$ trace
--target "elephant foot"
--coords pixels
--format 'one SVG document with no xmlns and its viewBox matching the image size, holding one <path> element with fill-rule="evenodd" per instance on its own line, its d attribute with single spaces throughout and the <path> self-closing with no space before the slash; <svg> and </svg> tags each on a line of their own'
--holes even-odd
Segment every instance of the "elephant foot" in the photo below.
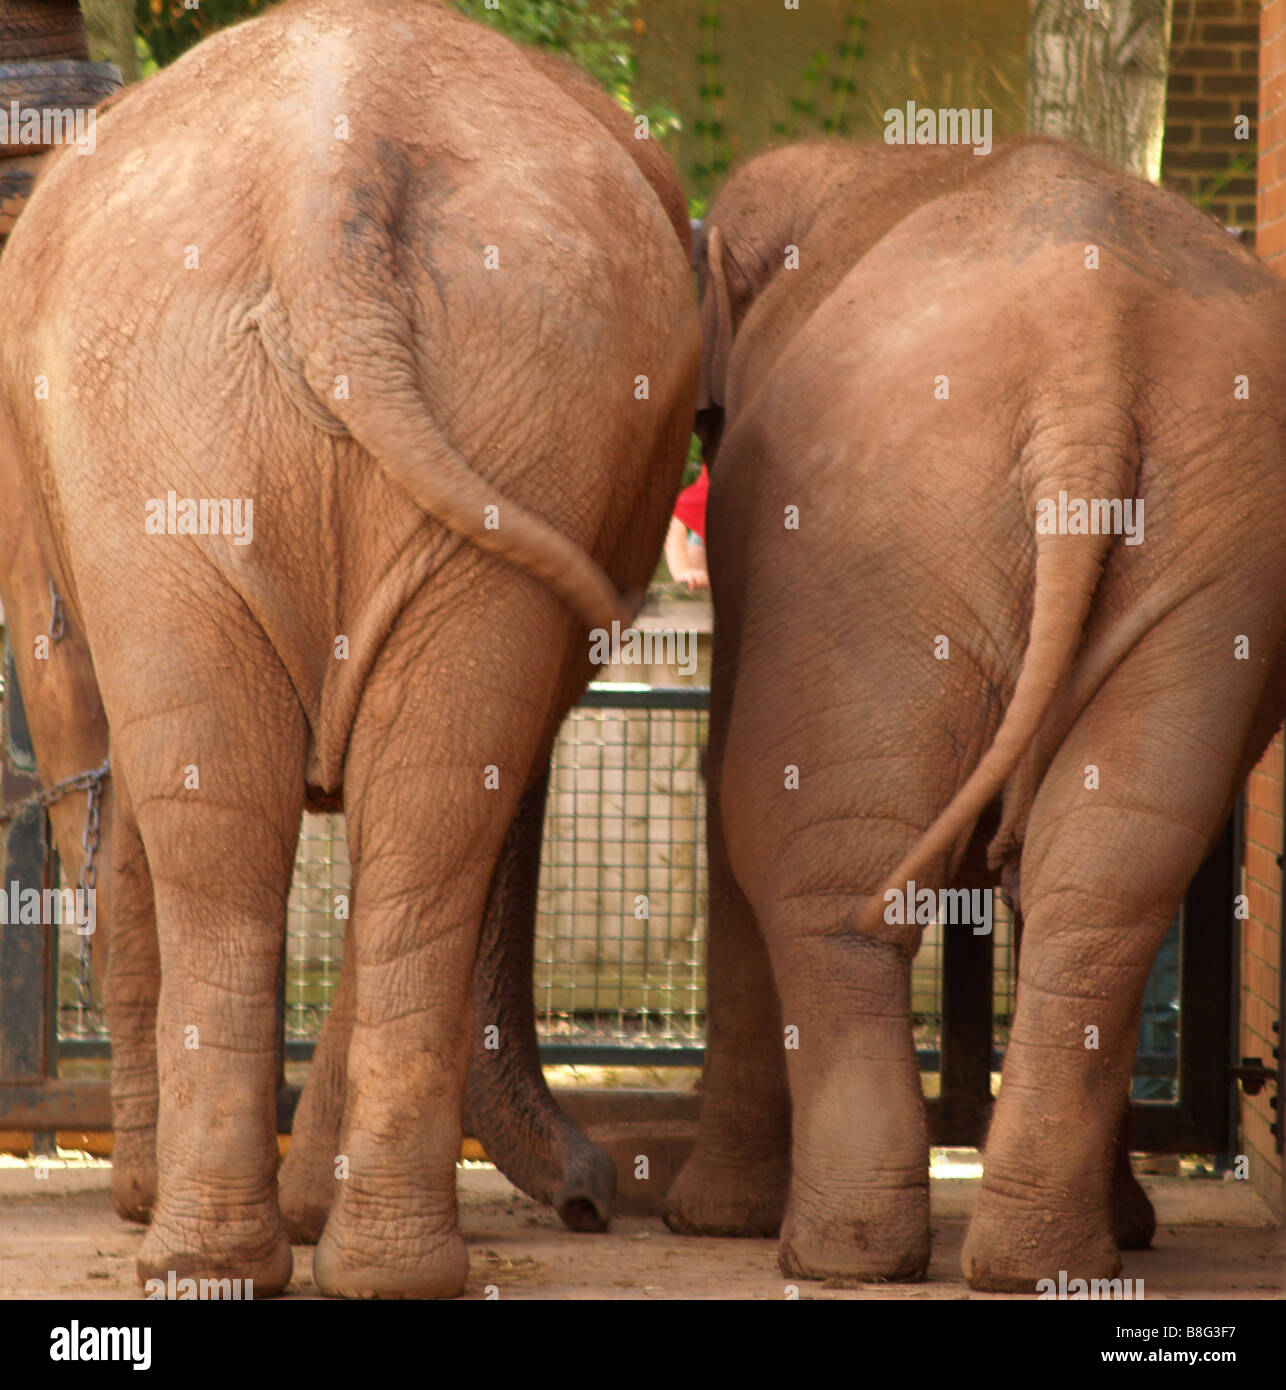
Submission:
<svg viewBox="0 0 1286 1390">
<path fill-rule="evenodd" d="M 157 1181 L 155 1150 L 155 1129 L 142 1132 L 116 1132 L 113 1143 L 111 1200 L 117 1215 L 124 1221 L 146 1225 L 150 1220 L 156 1199 Z"/>
<path fill-rule="evenodd" d="M 335 1297 L 370 1299 L 427 1299 L 455 1297 L 465 1290 L 468 1274 L 468 1251 L 463 1239 L 457 1232 L 429 1234 L 410 1243 L 387 1236 L 377 1242 L 347 1243 L 335 1230 L 337 1223 L 333 1215 L 317 1244 L 313 1265 L 315 1282 L 324 1294 Z M 342 1211 L 337 1204 L 335 1216 Z"/>
<path fill-rule="evenodd" d="M 1112 1280 L 1121 1272 L 1121 1261 L 1107 1224 L 1107 1211 L 1095 1215 L 1081 1210 L 1078 1217 L 1056 1215 L 1050 1207 L 1012 1201 L 986 1189 L 985 1178 L 962 1251 L 962 1269 L 971 1289 L 984 1292 L 1043 1293 L 1066 1287 L 1071 1280 Z"/>
<path fill-rule="evenodd" d="M 854 1282 L 914 1282 L 923 1278 L 931 1258 L 927 1180 L 924 1186 L 850 1195 L 843 1210 L 802 1201 L 796 1184 L 783 1224 L 778 1266 L 786 1276 Z"/>
<path fill-rule="evenodd" d="M 165 1220 L 159 1208 L 140 1249 L 136 1274 L 146 1298 L 217 1299 L 270 1297 L 282 1292 L 290 1282 L 294 1263 L 290 1244 L 272 1212 L 274 1230 L 265 1238 L 247 1229 L 243 1241 L 220 1226 L 218 1246 L 196 1239 L 196 1232 L 216 1229 L 210 1222 L 202 1223 L 189 1230 Z"/>
<path fill-rule="evenodd" d="M 296 1136 L 282 1163 L 278 1177 L 279 1204 L 283 1226 L 293 1244 L 317 1245 L 328 1219 L 334 1196 L 334 1180 L 332 1163 L 324 1156 L 311 1156 Z"/>
<path fill-rule="evenodd" d="M 330 1207 L 330 1193 L 323 1197 L 300 1191 L 288 1192 L 283 1189 L 280 1201 L 283 1226 L 292 1244 L 305 1245 L 316 1245 L 319 1241 L 329 1215 Z"/>
<path fill-rule="evenodd" d="M 686 1235 L 726 1237 L 771 1238 L 780 1232 L 789 1193 L 791 1170 L 789 1157 L 751 1163 L 713 1164 L 695 1152 L 675 1179 L 665 1197 L 662 1219 L 673 1232 Z"/>
<path fill-rule="evenodd" d="M 1114 1172 L 1111 1199 L 1111 1230 L 1116 1247 L 1123 1252 L 1150 1248 L 1156 1228 L 1156 1216 L 1149 1197 L 1130 1169 L 1126 1168 Z"/>
<path fill-rule="evenodd" d="M 1156 1228 L 1156 1216 L 1151 1202 L 1142 1186 L 1135 1180 L 1131 1185 L 1113 1189 L 1111 1216 L 1112 1233 L 1117 1250 L 1126 1251 L 1143 1250 L 1151 1247 Z"/>
</svg>

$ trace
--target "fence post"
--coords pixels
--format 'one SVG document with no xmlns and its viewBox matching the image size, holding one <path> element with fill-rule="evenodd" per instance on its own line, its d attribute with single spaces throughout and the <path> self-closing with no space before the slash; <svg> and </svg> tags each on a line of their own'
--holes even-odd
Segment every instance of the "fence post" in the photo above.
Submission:
<svg viewBox="0 0 1286 1390">
<path fill-rule="evenodd" d="M 7 1083 L 41 1083 L 50 1080 L 56 1068 L 55 1040 L 57 947 L 56 925 L 25 925 L 11 921 L 12 911 L 5 911 L 0 926 L 0 1087 Z M 11 906 L 25 889 L 43 890 L 50 868 L 50 852 L 45 811 L 33 807 L 0 831 L 0 889 Z M 5 744 L 0 761 L 0 802 L 17 801 L 40 788 L 27 722 L 6 632 L 3 647 L 6 703 Z"/>
</svg>

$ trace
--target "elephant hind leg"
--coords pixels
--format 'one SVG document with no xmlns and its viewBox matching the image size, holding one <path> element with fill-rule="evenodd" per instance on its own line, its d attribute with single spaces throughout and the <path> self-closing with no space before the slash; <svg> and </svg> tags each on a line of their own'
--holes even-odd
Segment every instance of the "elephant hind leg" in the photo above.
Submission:
<svg viewBox="0 0 1286 1390">
<path fill-rule="evenodd" d="M 489 1158 L 515 1185 L 538 1201 L 553 1205 L 569 1230 L 600 1231 L 607 1228 L 618 1179 L 610 1156 L 584 1136 L 558 1108 L 540 1070 L 531 987 L 534 921 L 546 782 L 544 777 L 522 797 L 495 871 L 482 926 L 473 987 L 476 1027 L 462 1128 L 481 1142 Z M 293 1242 L 315 1245 L 323 1231 L 334 1198 L 339 1140 L 346 1089 L 346 1056 L 352 1034 L 355 966 L 349 945 L 334 1001 L 324 1024 L 295 1117 L 291 1145 L 281 1169 L 279 1184 L 282 1219 Z M 499 1025 L 498 1047 L 486 1046 L 485 1025 L 491 1021 Z"/>
<path fill-rule="evenodd" d="M 911 964 L 920 936 L 916 924 L 885 922 L 886 936 L 874 939 L 857 928 L 871 912 L 873 894 L 920 830 L 899 817 L 856 815 L 843 822 L 829 817 L 788 837 L 794 865 L 826 865 L 833 875 L 821 881 L 788 877 L 773 899 L 752 903 L 765 934 L 780 999 L 780 1043 L 785 1055 L 791 1102 L 791 1179 L 781 1230 L 779 1265 L 787 1276 L 881 1282 L 922 1279 L 930 1258 L 927 1124 L 911 1021 Z M 922 881 L 926 886 L 947 882 L 947 863 L 927 864 Z"/>
<path fill-rule="evenodd" d="M 148 1222 L 155 1204 L 157 1188 L 157 1127 L 158 1093 L 156 1033 L 160 970 L 152 881 L 144 849 L 123 782 L 118 778 L 110 793 L 110 840 L 108 913 L 109 923 L 104 999 L 113 1048 L 112 1085 L 113 1132 L 112 1201 L 117 1214 L 125 1221 Z"/>
<path fill-rule="evenodd" d="M 158 1075 L 158 1191 L 151 1225 L 139 1250 L 137 1275 L 147 1291 L 168 1276 L 252 1279 L 256 1298 L 280 1292 L 289 1282 L 293 1257 L 279 1218 L 276 1182 L 276 1003 L 286 906 L 302 802 L 306 728 L 293 687 L 266 642 L 242 639 L 239 666 L 214 673 L 202 655 L 225 641 L 182 621 L 156 624 L 170 648 L 164 659 L 147 662 L 147 634 L 132 635 L 143 649 L 138 665 L 150 673 L 144 703 L 133 691 L 112 711 L 114 768 L 130 794 L 151 874 L 161 969 L 156 1032 Z M 192 670 L 204 671 L 198 699 L 183 684 Z M 258 691 L 254 717 L 243 716 L 246 687 Z M 191 650 L 172 650 L 186 636 Z M 172 674 L 173 688 L 157 677 Z"/>
<path fill-rule="evenodd" d="M 423 590 L 403 609 L 368 677 L 349 741 L 344 777 L 354 875 L 353 912 L 348 925 L 355 997 L 340 1137 L 341 1179 L 314 1257 L 314 1276 L 324 1293 L 354 1297 L 451 1297 L 462 1292 L 468 1277 L 468 1255 L 458 1224 L 455 1179 L 473 1026 L 470 982 L 494 870 L 524 789 L 544 754 L 563 676 L 563 646 L 531 641 L 531 632 L 556 630 L 556 602 L 515 569 L 495 565 L 486 585 L 485 623 L 474 604 L 444 605 L 440 591 Z"/>
<path fill-rule="evenodd" d="M 1065 739 L 1034 801 L 1022 862 L 1024 925 L 1016 1013 L 985 1157 L 985 1174 L 962 1254 L 970 1285 L 986 1291 L 1029 1291 L 1045 1279 L 1114 1279 L 1121 1266 L 1114 1231 L 1125 1218 L 1135 1242 L 1148 1233 L 1148 1215 L 1125 1180 L 1120 1134 L 1136 1043 L 1139 1010 L 1149 969 L 1190 882 L 1225 816 L 1258 700 L 1262 672 L 1232 670 L 1245 685 L 1186 678 L 1198 641 L 1186 624 L 1154 629 L 1113 675 Z M 1098 786 L 1087 787 L 1084 772 L 1091 763 L 1098 770 Z M 1114 1214 L 1114 1186 L 1125 1205 Z"/>
<path fill-rule="evenodd" d="M 781 995 L 782 1022 L 790 1037 L 788 1060 L 792 1106 L 792 1181 L 782 1228 L 779 1264 L 786 1275 L 871 1281 L 915 1281 L 926 1274 L 930 1253 L 927 1127 L 910 1016 L 910 967 L 913 950 L 909 945 L 860 937 L 854 927 L 870 904 L 869 890 L 839 899 L 829 894 L 781 909 L 767 929 Z"/>
<path fill-rule="evenodd" d="M 533 990 L 534 928 L 548 773 L 524 792 L 497 861 L 483 918 L 473 981 L 475 1041 L 470 1060 L 464 1128 L 481 1142 L 489 1158 L 515 1185 L 537 1200 L 553 1205 L 568 1229 L 591 1232 L 607 1229 L 617 1185 L 616 1167 L 609 1155 L 583 1135 L 559 1109 L 544 1080 L 537 1047 Z M 487 1033 L 491 1023 L 497 1026 L 495 1036 Z"/>
<path fill-rule="evenodd" d="M 1130 1159 L 1130 1123 L 1128 1102 L 1116 1143 L 1114 1163 L 1111 1179 L 1111 1202 L 1110 1213 L 1112 1236 L 1119 1251 L 1150 1249 L 1156 1227 L 1156 1217 L 1151 1201 L 1134 1173 Z"/>
<path fill-rule="evenodd" d="M 1130 1158 L 1130 1113 L 1127 1099 L 1115 1145 L 1111 1184 L 1111 1204 L 1110 1211 L 1112 1235 L 1118 1250 L 1126 1251 L 1150 1248 L 1156 1227 L 1155 1213 L 1150 1200 L 1134 1173 Z M 1018 942 L 1021 943 L 1022 929 L 1021 903 L 1018 886 L 1019 873 L 1017 864 L 1006 864 L 1003 873 L 1003 889 L 1007 903 L 1015 915 Z M 1132 1030 L 1137 1034 L 1138 1023 L 1137 1019 Z"/>
<path fill-rule="evenodd" d="M 716 794 L 708 803 L 709 905 L 707 985 L 709 1022 L 697 1140 L 692 1153 L 667 1192 L 663 1213 L 667 1226 L 683 1235 L 770 1237 L 779 1233 L 790 1186 L 791 1111 L 778 999 L 767 950 L 752 910 L 728 866 Z"/>
<path fill-rule="evenodd" d="M 899 640 L 904 617 L 892 603 L 879 615 L 891 633 L 861 626 L 846 637 L 827 683 L 783 681 L 782 674 L 816 667 L 812 636 L 773 646 L 770 655 L 742 645 L 734 700 L 726 683 L 711 712 L 711 804 L 722 827 L 722 849 L 745 905 L 735 893 L 719 909 L 742 935 L 729 954 L 761 934 L 770 967 L 759 966 L 760 997 L 747 1002 L 761 1041 L 746 1061 L 760 1058 L 773 1091 L 771 1142 L 778 1145 L 789 1120 L 789 1188 L 781 1223 L 780 1267 L 787 1275 L 866 1282 L 923 1278 L 930 1256 L 927 1125 L 911 1020 L 910 966 L 921 936 L 914 905 L 900 913 L 876 908 L 874 896 L 950 799 L 959 770 L 947 719 L 925 725 L 908 741 L 901 700 L 868 698 L 870 671 L 889 671 L 887 642 Z M 726 970 L 744 969 L 747 958 L 718 967 L 715 883 L 720 857 L 711 835 L 711 989 Z M 743 1148 L 764 1139 L 737 1127 L 735 1086 L 729 1086 L 729 1114 L 710 1116 Z M 945 852 L 926 865 L 916 884 L 934 890 L 950 881 L 952 866 Z M 763 1080 L 739 1071 L 735 1048 L 723 1060 L 746 1096 L 762 1092 Z M 859 717 L 852 702 L 833 699 L 834 688 L 863 692 Z M 712 995 L 712 1078 L 718 1012 Z M 788 1082 L 789 1108 L 783 1104 L 782 1069 Z M 900 666 L 896 679 L 899 693 L 908 673 Z M 874 917 L 879 933 L 863 928 Z"/>
</svg>

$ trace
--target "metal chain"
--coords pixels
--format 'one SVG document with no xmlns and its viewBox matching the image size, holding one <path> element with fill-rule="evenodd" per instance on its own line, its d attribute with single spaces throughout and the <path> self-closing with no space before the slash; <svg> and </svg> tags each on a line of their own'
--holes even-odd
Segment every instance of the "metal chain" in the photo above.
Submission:
<svg viewBox="0 0 1286 1390">
<path fill-rule="evenodd" d="M 82 839 L 84 852 L 79 877 L 79 886 L 86 913 L 91 913 L 98 872 L 95 856 L 99 846 L 100 830 L 100 803 L 103 779 L 108 765 L 105 761 L 103 776 L 95 777 L 87 788 L 86 826 Z M 86 1012 L 94 1008 L 92 972 L 92 931 L 81 936 L 77 990 L 79 1007 Z M 96 907 L 90 919 L 96 926 Z"/>
<path fill-rule="evenodd" d="M 33 808 L 46 808 L 73 792 L 101 788 L 101 783 L 110 773 L 110 758 L 106 758 L 98 768 L 76 774 L 14 803 L 0 804 L 0 826 L 17 819 L 24 811 Z"/>
</svg>

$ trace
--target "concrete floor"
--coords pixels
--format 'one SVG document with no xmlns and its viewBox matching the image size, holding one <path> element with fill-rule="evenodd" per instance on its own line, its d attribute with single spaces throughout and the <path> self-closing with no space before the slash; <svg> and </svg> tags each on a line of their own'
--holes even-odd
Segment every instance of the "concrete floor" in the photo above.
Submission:
<svg viewBox="0 0 1286 1390">
<path fill-rule="evenodd" d="M 978 1180 L 935 1177 L 932 1184 L 934 1255 L 928 1278 L 923 1283 L 836 1289 L 808 1281 L 787 1281 L 776 1268 L 776 1242 L 675 1237 L 655 1216 L 619 1216 L 605 1235 L 576 1235 L 563 1230 L 552 1211 L 529 1201 L 488 1165 L 463 1165 L 459 1171 L 461 1223 L 471 1247 L 471 1276 L 465 1298 L 483 1298 L 491 1285 L 503 1299 L 783 1299 L 794 1282 L 802 1299 L 976 1299 L 959 1276 L 960 1248 Z M 37 1179 L 33 1165 L 9 1158 L 0 1170 L 0 1299 L 138 1298 L 133 1262 L 144 1228 L 120 1223 L 107 1197 L 111 1170 L 104 1165 L 48 1166 L 46 1177 Z M 1286 1291 L 1286 1235 L 1252 1191 L 1239 1183 L 1145 1176 L 1160 1222 L 1153 1250 L 1126 1255 L 1124 1275 L 1144 1282 L 1145 1299 L 1281 1299 Z M 317 1297 L 311 1278 L 311 1248 L 297 1246 L 291 1296 Z"/>
</svg>

